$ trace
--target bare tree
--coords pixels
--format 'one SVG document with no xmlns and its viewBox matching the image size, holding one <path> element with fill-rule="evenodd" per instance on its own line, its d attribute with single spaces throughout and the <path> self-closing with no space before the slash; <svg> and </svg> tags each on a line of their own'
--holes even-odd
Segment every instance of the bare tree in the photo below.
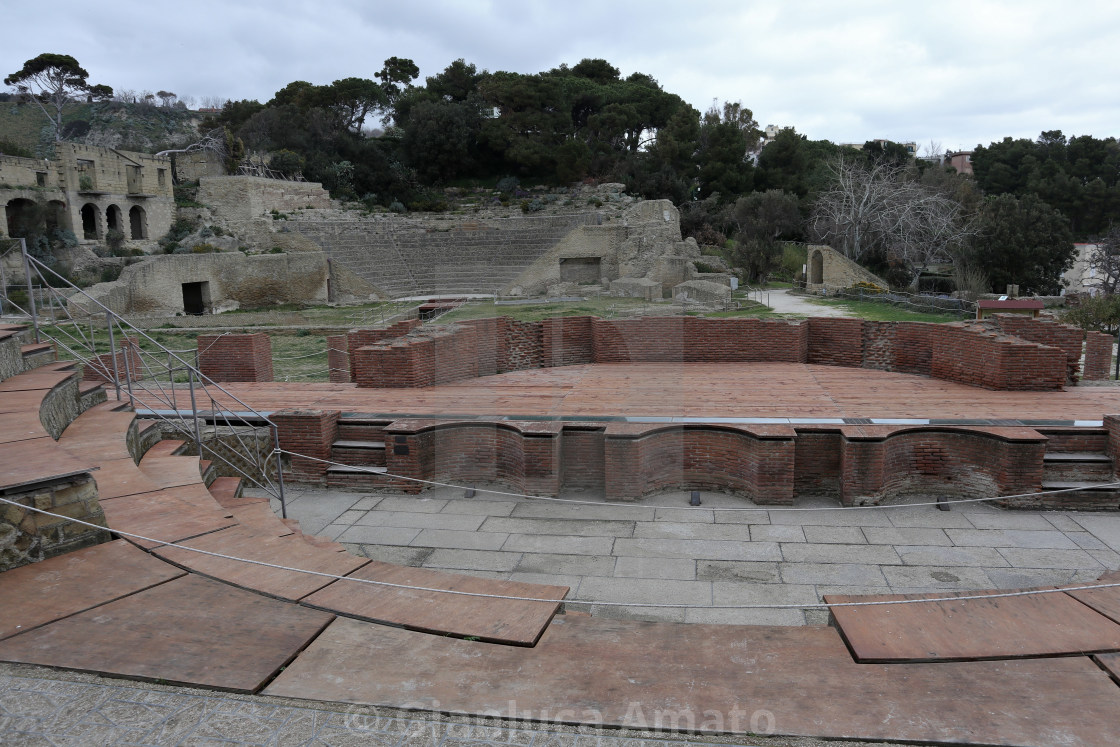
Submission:
<svg viewBox="0 0 1120 747">
<path fill-rule="evenodd" d="M 1097 240 L 1094 249 L 1090 250 L 1088 260 L 1094 287 L 1101 293 L 1105 295 L 1113 295 L 1120 291 L 1120 227 L 1113 226 L 1106 235 Z"/>
<path fill-rule="evenodd" d="M 930 264 L 951 261 L 960 248 L 966 245 L 974 230 L 972 223 L 963 216 L 960 203 L 916 182 L 902 169 L 884 162 L 868 163 L 841 154 L 829 164 L 832 186 L 820 194 L 811 215 L 809 229 L 815 239 L 832 246 L 857 262 L 877 252 L 899 263 L 912 273 L 916 284 L 922 271 Z"/>
<path fill-rule="evenodd" d="M 159 152 L 155 156 L 165 156 L 178 153 L 189 153 L 199 151 L 208 151 L 219 155 L 224 159 L 229 158 L 230 153 L 224 128 L 216 128 L 204 134 L 201 139 L 181 149 L 170 149 Z"/>
</svg>

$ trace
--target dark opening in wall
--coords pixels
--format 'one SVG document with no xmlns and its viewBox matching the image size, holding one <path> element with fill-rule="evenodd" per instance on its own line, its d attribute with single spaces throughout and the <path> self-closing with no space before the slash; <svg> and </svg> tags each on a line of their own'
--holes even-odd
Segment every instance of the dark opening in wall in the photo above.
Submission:
<svg viewBox="0 0 1120 747">
<path fill-rule="evenodd" d="M 82 223 L 83 238 L 89 240 L 95 240 L 99 238 L 99 232 L 100 214 L 97 206 L 92 203 L 88 203 L 81 208 L 80 212 Z"/>
<path fill-rule="evenodd" d="M 146 239 L 148 236 L 145 210 L 138 206 L 133 206 L 129 212 L 131 235 L 131 239 L 136 240 Z"/>
<path fill-rule="evenodd" d="M 211 305 L 209 282 L 191 282 L 182 284 L 184 312 L 189 315 L 201 315 L 207 312 Z"/>
<path fill-rule="evenodd" d="M 601 257 L 574 257 L 574 258 L 560 258 L 560 277 L 562 282 L 571 282 L 581 284 L 598 284 L 601 280 Z"/>
</svg>

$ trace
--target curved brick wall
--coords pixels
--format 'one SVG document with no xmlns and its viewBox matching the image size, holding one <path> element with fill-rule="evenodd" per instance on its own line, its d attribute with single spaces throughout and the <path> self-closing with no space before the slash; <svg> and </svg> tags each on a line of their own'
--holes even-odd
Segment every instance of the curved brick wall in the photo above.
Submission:
<svg viewBox="0 0 1120 747">
<path fill-rule="evenodd" d="M 565 488 L 591 489 L 611 500 L 630 500 L 668 489 L 726 490 L 765 505 L 790 505 L 797 496 L 833 496 L 848 506 L 916 495 L 987 496 L 1034 492 L 1040 488 L 1048 436 L 1028 427 L 877 426 L 753 424 L 749 425 L 613 423 L 606 425 L 521 421 L 456 421 L 416 418 L 396 421 L 385 426 L 387 476 L 361 475 L 362 486 L 386 486 L 417 493 L 428 486 L 399 477 L 471 485 L 497 483 L 526 494 L 553 496 Z M 337 414 L 320 411 L 288 411 L 275 415 L 283 446 L 307 454 L 327 454 L 338 435 Z M 319 479 L 294 462 L 291 467 L 304 478 Z M 1035 499 L 1023 498 L 1015 503 L 1035 506 Z"/>
<path fill-rule="evenodd" d="M 422 327 L 393 338 L 392 333 L 354 331 L 347 336 L 348 364 L 354 382 L 363 387 L 422 387 L 521 369 L 599 363 L 664 362 L 794 362 L 869 368 L 928 376 L 990 389 L 1035 391 L 1058 390 L 1076 379 L 1083 331 L 1057 322 L 1023 319 L 938 324 L 813 318 L 806 320 L 715 319 L 691 317 L 651 317 L 627 320 L 604 320 L 592 317 L 565 317 L 525 323 L 501 317 L 443 326 Z M 1090 345 L 1085 367 L 1097 376 L 1111 353 L 1104 344 Z"/>
</svg>

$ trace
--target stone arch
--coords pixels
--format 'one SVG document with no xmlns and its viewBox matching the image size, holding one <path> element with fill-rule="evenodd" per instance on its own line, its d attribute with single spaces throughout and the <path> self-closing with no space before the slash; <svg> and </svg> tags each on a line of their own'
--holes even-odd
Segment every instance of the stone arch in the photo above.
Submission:
<svg viewBox="0 0 1120 747">
<path fill-rule="evenodd" d="M 119 206 L 115 204 L 110 204 L 106 210 L 106 225 L 107 231 L 118 231 L 124 234 L 124 229 L 122 212 Z"/>
<path fill-rule="evenodd" d="M 42 233 L 45 228 L 44 217 L 45 212 L 42 205 L 26 198 L 15 198 L 8 202 L 6 208 L 6 220 L 7 236 L 14 238 L 28 238 Z"/>
<path fill-rule="evenodd" d="M 101 214 L 96 204 L 92 203 L 87 203 L 81 207 L 80 212 L 82 223 L 82 234 L 84 239 L 89 240 L 95 240 L 101 237 L 102 232 L 101 227 Z"/>
<path fill-rule="evenodd" d="M 139 206 L 134 206 L 129 209 L 130 238 L 134 240 L 146 239 L 148 236 L 146 214 L 143 208 Z"/>
<path fill-rule="evenodd" d="M 824 281 L 823 277 L 824 273 L 823 263 L 824 264 L 823 252 L 819 250 L 814 250 L 809 257 L 809 272 L 808 283 L 811 285 L 822 285 Z"/>
<path fill-rule="evenodd" d="M 66 205 L 63 201 L 57 200 L 50 200 L 47 204 L 45 214 L 46 229 L 52 234 L 56 231 L 67 230 L 71 230 L 71 219 Z"/>
</svg>

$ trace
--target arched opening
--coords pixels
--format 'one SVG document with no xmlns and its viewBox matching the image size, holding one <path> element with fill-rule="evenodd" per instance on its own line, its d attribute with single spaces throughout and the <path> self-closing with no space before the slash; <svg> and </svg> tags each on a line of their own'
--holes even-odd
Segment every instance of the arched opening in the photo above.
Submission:
<svg viewBox="0 0 1120 747">
<path fill-rule="evenodd" d="M 823 284 L 823 253 L 818 250 L 813 252 L 810 258 L 810 262 L 809 283 L 816 285 Z"/>
<path fill-rule="evenodd" d="M 97 206 L 91 202 L 83 205 L 80 211 L 82 226 L 83 238 L 87 240 L 97 240 L 100 236 L 100 213 Z"/>
<path fill-rule="evenodd" d="M 140 206 L 134 206 L 129 210 L 130 232 L 130 237 L 134 240 L 147 239 L 147 228 L 145 211 Z"/>
<path fill-rule="evenodd" d="M 122 211 L 116 204 L 110 204 L 106 210 L 107 226 L 107 231 L 117 231 L 123 233 Z"/>
<path fill-rule="evenodd" d="M 30 238 L 42 234 L 45 228 L 44 216 L 46 211 L 43 206 L 31 200 L 24 198 L 17 198 L 8 202 L 6 207 L 7 219 L 7 233 L 10 238 Z"/>
<path fill-rule="evenodd" d="M 50 235 L 53 237 L 56 231 L 70 230 L 71 226 L 68 211 L 65 203 L 58 200 L 52 200 L 47 203 L 45 217 L 46 227 Z"/>
</svg>

